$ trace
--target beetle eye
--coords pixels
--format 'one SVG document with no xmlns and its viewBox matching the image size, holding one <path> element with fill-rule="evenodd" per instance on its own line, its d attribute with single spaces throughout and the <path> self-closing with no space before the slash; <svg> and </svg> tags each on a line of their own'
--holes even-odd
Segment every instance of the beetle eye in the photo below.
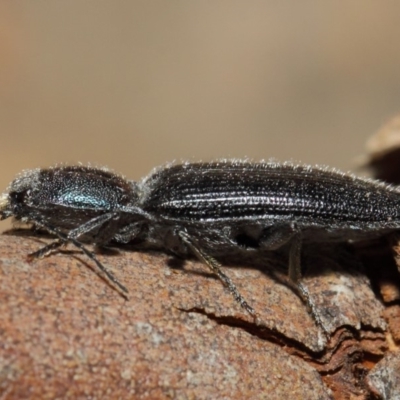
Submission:
<svg viewBox="0 0 400 400">
<path fill-rule="evenodd" d="M 28 191 L 24 191 L 22 192 L 11 192 L 10 195 L 11 200 L 12 198 L 12 203 L 16 204 L 20 204 L 24 203 L 25 198 L 28 193 L 26 192 Z"/>
</svg>

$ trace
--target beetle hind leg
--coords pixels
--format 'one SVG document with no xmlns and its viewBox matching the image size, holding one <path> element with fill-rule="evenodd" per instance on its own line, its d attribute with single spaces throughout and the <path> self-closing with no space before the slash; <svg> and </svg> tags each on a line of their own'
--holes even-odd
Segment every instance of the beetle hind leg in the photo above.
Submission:
<svg viewBox="0 0 400 400">
<path fill-rule="evenodd" d="M 273 251 L 287 245 L 289 246 L 289 257 L 287 278 L 283 278 L 284 283 L 288 285 L 297 296 L 302 300 L 317 326 L 321 328 L 326 336 L 328 335 L 328 331 L 323 323 L 316 305 L 311 296 L 306 285 L 302 281 L 301 261 L 302 239 L 302 235 L 301 230 L 296 223 L 289 223 L 284 225 L 278 225 L 267 228 L 263 233 L 260 242 L 262 248 Z"/>
<path fill-rule="evenodd" d="M 321 328 L 325 335 L 328 336 L 328 331 L 322 320 L 318 309 L 312 298 L 306 285 L 302 282 L 301 265 L 301 256 L 302 240 L 301 233 L 299 233 L 293 237 L 290 242 L 289 257 L 288 280 L 290 281 L 292 290 L 297 294 L 306 306 L 307 310 L 314 320 L 317 326 Z"/>
</svg>

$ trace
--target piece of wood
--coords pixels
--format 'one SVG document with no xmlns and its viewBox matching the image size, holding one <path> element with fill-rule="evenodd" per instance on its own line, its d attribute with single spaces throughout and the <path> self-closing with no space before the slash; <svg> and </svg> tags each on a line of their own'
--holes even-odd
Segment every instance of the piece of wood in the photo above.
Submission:
<svg viewBox="0 0 400 400">
<path fill-rule="evenodd" d="M 328 340 L 317 327 L 304 306 L 294 293 L 271 276 L 271 270 L 260 267 L 229 266 L 224 268 L 244 296 L 259 314 L 263 322 L 259 327 L 202 264 L 194 261 L 185 261 L 182 268 L 177 268 L 178 261 L 161 253 L 134 252 L 128 248 L 120 248 L 114 253 L 97 255 L 100 259 L 129 290 L 129 300 L 125 300 L 92 270 L 90 261 L 72 247 L 41 260 L 27 262 L 27 254 L 50 242 L 48 238 L 15 233 L 0 236 L 0 399 L 42 398 L 128 398 L 147 399 L 192 398 L 262 399 L 303 398 L 312 399 L 345 398 L 343 394 L 351 394 L 356 398 L 363 398 L 370 392 L 363 376 L 389 350 L 387 326 L 382 318 L 383 306 L 377 299 L 365 275 L 354 267 L 355 263 L 345 252 L 335 261 L 311 248 L 306 257 L 308 272 L 305 281 L 330 332 Z M 272 257 L 268 266 L 285 263 L 278 257 Z"/>
</svg>

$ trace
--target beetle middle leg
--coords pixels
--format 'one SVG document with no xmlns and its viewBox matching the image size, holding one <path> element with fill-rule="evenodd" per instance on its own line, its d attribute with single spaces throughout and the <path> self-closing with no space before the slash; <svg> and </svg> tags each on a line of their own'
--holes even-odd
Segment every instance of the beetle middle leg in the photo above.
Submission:
<svg viewBox="0 0 400 400">
<path fill-rule="evenodd" d="M 211 270 L 222 282 L 226 286 L 233 296 L 238 303 L 257 321 L 258 317 L 255 311 L 248 303 L 240 293 L 236 286 L 232 281 L 221 269 L 221 264 L 207 253 L 203 251 L 187 233 L 183 231 L 179 231 L 178 234 L 183 243 L 194 253 L 198 259 L 208 266 Z"/>
</svg>

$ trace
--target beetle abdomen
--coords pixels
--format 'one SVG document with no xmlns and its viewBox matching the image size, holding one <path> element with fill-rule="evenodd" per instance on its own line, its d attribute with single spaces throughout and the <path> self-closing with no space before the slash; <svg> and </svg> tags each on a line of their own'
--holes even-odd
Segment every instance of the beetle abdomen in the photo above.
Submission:
<svg viewBox="0 0 400 400">
<path fill-rule="evenodd" d="M 239 219 L 244 220 L 261 219 L 279 222 L 290 220 L 306 225 L 347 224 L 363 225 L 367 223 L 400 226 L 400 191 L 378 182 L 317 168 L 285 164 L 233 162 L 222 162 L 218 163 L 202 163 L 178 165 L 160 170 L 146 179 L 144 184 L 148 186 L 148 191 L 142 206 L 149 211 L 155 211 L 168 218 L 177 218 L 189 220 L 220 220 Z"/>
</svg>

